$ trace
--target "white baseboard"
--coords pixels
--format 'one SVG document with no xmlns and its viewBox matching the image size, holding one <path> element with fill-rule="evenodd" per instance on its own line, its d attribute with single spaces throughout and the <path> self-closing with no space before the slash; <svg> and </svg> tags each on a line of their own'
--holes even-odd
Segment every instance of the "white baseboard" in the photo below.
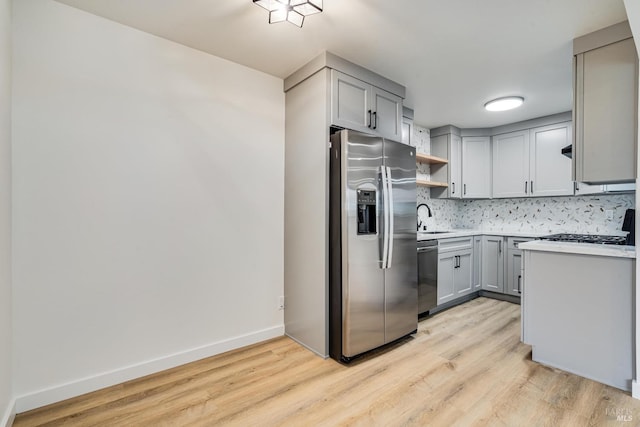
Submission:
<svg viewBox="0 0 640 427">
<path fill-rule="evenodd" d="M 1 418 L 0 419 L 0 427 L 11 427 L 14 421 L 16 413 L 16 400 L 12 399 Z"/>
<path fill-rule="evenodd" d="M 633 398 L 638 399 L 640 399 L 640 383 L 637 382 L 637 380 L 633 380 L 632 383 L 632 388 L 631 393 Z"/>
<path fill-rule="evenodd" d="M 192 349 L 111 371 L 99 374 L 16 397 L 13 414 L 19 413 L 64 400 L 154 373 L 232 350 L 284 335 L 284 326 L 276 326 Z"/>
</svg>

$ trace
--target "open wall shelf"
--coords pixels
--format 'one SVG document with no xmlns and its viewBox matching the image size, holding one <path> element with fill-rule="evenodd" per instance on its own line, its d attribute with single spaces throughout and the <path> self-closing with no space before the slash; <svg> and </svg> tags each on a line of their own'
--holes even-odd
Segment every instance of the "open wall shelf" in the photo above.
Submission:
<svg viewBox="0 0 640 427">
<path fill-rule="evenodd" d="M 416 153 L 416 158 L 417 162 L 425 163 L 430 164 L 447 164 L 448 160 L 443 158 L 426 154 Z"/>
<path fill-rule="evenodd" d="M 448 183 L 430 181 L 420 180 L 419 179 L 415 181 L 418 186 L 433 187 L 440 187 L 444 188 L 448 187 Z"/>
</svg>

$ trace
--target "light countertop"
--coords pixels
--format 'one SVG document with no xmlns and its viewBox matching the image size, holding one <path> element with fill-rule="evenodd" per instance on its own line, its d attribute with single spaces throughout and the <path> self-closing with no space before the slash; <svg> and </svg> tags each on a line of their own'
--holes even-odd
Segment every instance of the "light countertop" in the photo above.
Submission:
<svg viewBox="0 0 640 427">
<path fill-rule="evenodd" d="M 608 245 L 588 243 L 562 242 L 538 240 L 519 244 L 519 249 L 526 250 L 552 252 L 574 254 L 601 256 L 628 258 L 636 258 L 636 251 L 634 246 L 614 245 Z"/>
<path fill-rule="evenodd" d="M 607 245 L 588 243 L 580 243 L 551 241 L 536 240 L 529 242 L 521 243 L 518 245 L 519 249 L 563 253 L 614 257 L 629 258 L 636 259 L 636 251 L 634 246 L 614 245 Z M 537 238 L 551 233 L 524 232 L 504 230 L 486 230 L 464 229 L 457 229 L 439 233 L 430 233 L 418 232 L 417 241 L 433 240 L 482 235 L 510 237 L 520 237 Z"/>
<path fill-rule="evenodd" d="M 509 237 L 525 237 L 534 238 L 550 234 L 546 233 L 524 232 L 503 230 L 486 230 L 464 229 L 458 229 L 456 230 L 445 230 L 448 232 L 442 233 L 430 233 L 418 232 L 417 240 L 419 241 L 440 239 L 461 237 L 465 237 L 483 235 Z"/>
</svg>

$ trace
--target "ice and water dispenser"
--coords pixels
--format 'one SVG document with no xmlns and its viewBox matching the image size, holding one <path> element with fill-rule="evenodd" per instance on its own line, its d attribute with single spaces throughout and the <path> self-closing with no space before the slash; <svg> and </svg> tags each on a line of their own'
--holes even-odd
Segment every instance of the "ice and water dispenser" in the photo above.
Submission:
<svg viewBox="0 0 640 427">
<path fill-rule="evenodd" d="M 357 192 L 357 234 L 360 235 L 376 234 L 376 190 L 365 190 L 359 189 Z"/>
</svg>

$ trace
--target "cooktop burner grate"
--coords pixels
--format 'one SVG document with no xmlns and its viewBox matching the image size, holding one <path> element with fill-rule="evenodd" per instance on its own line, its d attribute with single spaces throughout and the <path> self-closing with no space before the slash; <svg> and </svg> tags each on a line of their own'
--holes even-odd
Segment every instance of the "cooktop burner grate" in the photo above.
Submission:
<svg viewBox="0 0 640 427">
<path fill-rule="evenodd" d="M 577 234 L 559 233 L 561 234 L 556 234 L 540 237 L 541 240 L 558 241 L 601 244 L 618 245 L 626 245 L 626 238 L 623 236 L 599 235 Z"/>
</svg>

